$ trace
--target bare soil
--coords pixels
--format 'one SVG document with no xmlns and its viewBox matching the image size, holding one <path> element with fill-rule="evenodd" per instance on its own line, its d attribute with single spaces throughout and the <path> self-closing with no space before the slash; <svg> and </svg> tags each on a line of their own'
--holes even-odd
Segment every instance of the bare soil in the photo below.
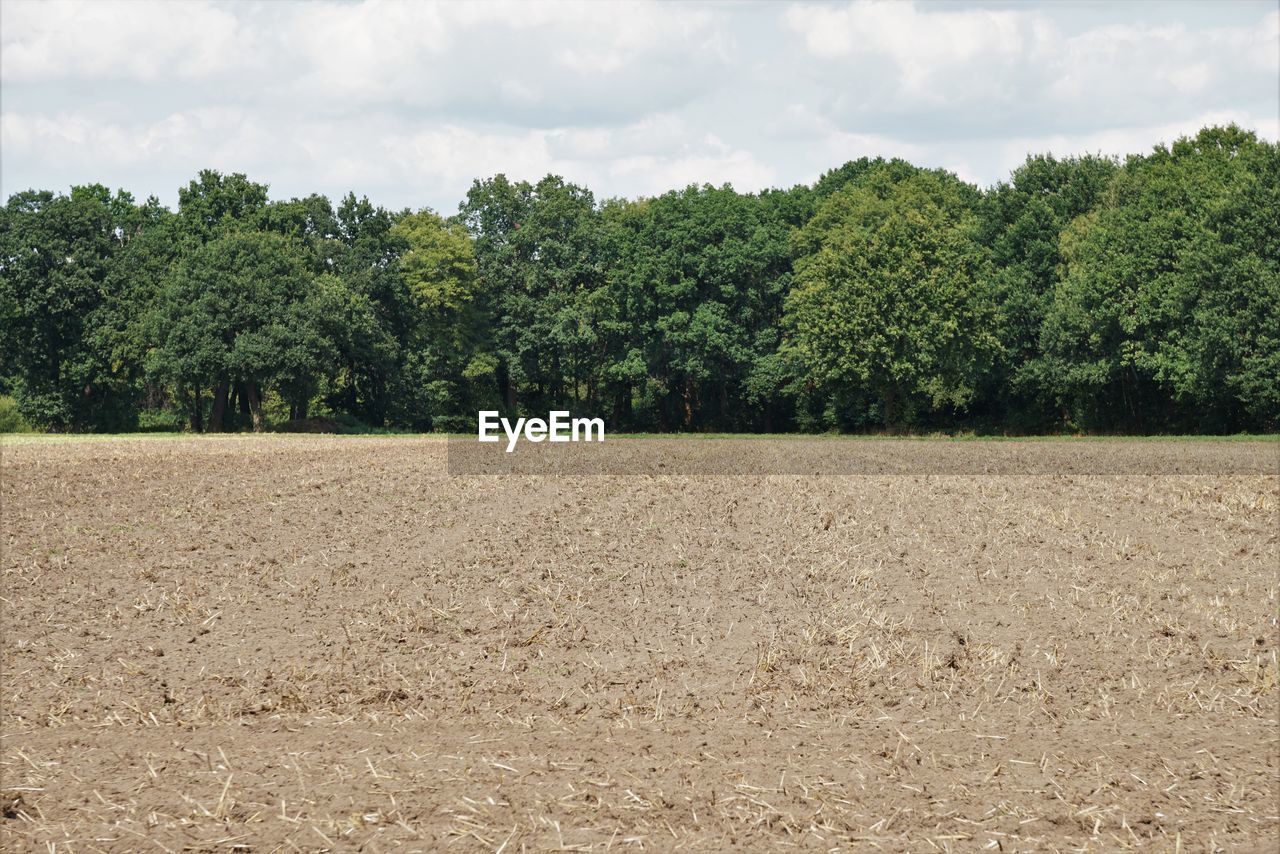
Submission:
<svg viewBox="0 0 1280 854">
<path fill-rule="evenodd" d="M 1 847 L 8 851 L 721 849 L 996 850 L 1276 850 L 1280 843 L 1279 478 L 1269 466 L 1280 446 L 1187 442 L 1178 447 L 1209 471 L 1220 455 L 1225 474 L 1056 474 L 1052 461 L 1090 454 L 1090 444 L 1028 443 L 1045 474 L 450 476 L 442 440 L 288 437 L 5 444 L 3 454 Z M 1166 445 L 1123 445 L 1125 459 L 1169 452 Z M 823 443 L 826 455 L 863 448 L 853 441 Z M 1240 474 L 1240 450 L 1266 464 Z"/>
</svg>

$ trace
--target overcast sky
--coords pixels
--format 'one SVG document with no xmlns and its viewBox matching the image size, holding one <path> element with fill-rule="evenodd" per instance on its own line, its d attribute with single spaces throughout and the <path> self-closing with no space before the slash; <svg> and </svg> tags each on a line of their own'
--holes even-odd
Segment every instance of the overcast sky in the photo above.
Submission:
<svg viewBox="0 0 1280 854">
<path fill-rule="evenodd" d="M 825 170 L 862 155 L 898 155 L 927 166 L 942 166 L 984 187 L 1006 176 L 1028 153 L 1139 152 L 1210 123 L 1238 122 L 1273 140 L 1280 134 L 1280 8 L 1276 2 L 1001 3 L 921 2 L 646 4 L 495 2 L 434 4 L 386 0 L 295 4 L 276 2 L 3 2 L 0 9 L 0 194 L 97 181 L 174 204 L 177 188 L 202 168 L 244 172 L 282 198 L 318 191 L 337 197 L 352 189 L 383 205 L 454 211 L 473 178 L 501 172 L 532 180 L 552 171 L 589 186 L 598 197 L 652 195 L 693 182 L 729 183 L 743 191 L 812 181 Z"/>
</svg>

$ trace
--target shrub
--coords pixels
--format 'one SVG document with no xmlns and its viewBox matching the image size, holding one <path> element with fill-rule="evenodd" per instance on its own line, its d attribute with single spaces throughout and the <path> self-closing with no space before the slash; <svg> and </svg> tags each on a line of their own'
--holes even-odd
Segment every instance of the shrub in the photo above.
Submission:
<svg viewBox="0 0 1280 854">
<path fill-rule="evenodd" d="M 138 413 L 137 432 L 180 432 L 184 430 L 186 423 L 184 416 L 167 409 L 160 409 L 156 410 L 143 410 Z"/>
<path fill-rule="evenodd" d="M 473 416 L 438 416 L 432 419 L 432 431 L 439 433 L 475 433 L 477 428 L 477 419 Z"/>
<path fill-rule="evenodd" d="M 17 433 L 32 432 L 33 428 L 22 416 L 18 409 L 17 403 L 12 397 L 5 395 L 0 395 L 0 433 Z"/>
</svg>

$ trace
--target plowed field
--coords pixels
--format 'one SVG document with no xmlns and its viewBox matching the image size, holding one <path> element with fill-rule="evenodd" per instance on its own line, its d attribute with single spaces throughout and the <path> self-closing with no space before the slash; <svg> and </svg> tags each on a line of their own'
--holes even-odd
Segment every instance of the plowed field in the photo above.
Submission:
<svg viewBox="0 0 1280 854">
<path fill-rule="evenodd" d="M 1042 463 L 1038 474 L 780 474 L 450 475 L 442 439 L 232 438 L 5 443 L 3 453 L 1 848 L 16 851 L 234 850 L 875 849 L 890 851 L 1123 849 L 1275 851 L 1280 843 L 1278 636 L 1280 444 L 1184 442 L 1175 447 L 1203 473 L 1074 473 L 1081 456 L 1169 454 L 1166 443 L 1019 443 Z M 830 439 L 815 454 L 911 453 L 919 444 Z"/>
</svg>

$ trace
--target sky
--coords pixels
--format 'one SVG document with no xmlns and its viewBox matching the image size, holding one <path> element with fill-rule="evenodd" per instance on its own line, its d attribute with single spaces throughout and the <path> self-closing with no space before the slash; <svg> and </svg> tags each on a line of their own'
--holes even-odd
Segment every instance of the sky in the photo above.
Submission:
<svg viewBox="0 0 1280 854">
<path fill-rule="evenodd" d="M 812 182 L 825 171 L 860 156 L 899 156 L 923 166 L 943 167 L 982 187 L 1004 179 L 1030 152 L 1139 154 L 1211 123 L 1237 122 L 1274 141 L 1280 134 L 1280 2 L 1007 2 L 665 3 L 415 2 L 384 0 L 297 3 L 273 2 L 0 0 L 0 195 L 98 182 L 173 205 L 179 188 L 203 168 L 245 173 L 282 199 L 320 191 L 336 199 L 351 190 L 385 206 L 454 212 L 473 180 L 499 173 L 531 181 L 551 172 L 591 188 L 598 199 L 654 195 L 693 183 L 731 184 L 742 192 Z"/>
</svg>

